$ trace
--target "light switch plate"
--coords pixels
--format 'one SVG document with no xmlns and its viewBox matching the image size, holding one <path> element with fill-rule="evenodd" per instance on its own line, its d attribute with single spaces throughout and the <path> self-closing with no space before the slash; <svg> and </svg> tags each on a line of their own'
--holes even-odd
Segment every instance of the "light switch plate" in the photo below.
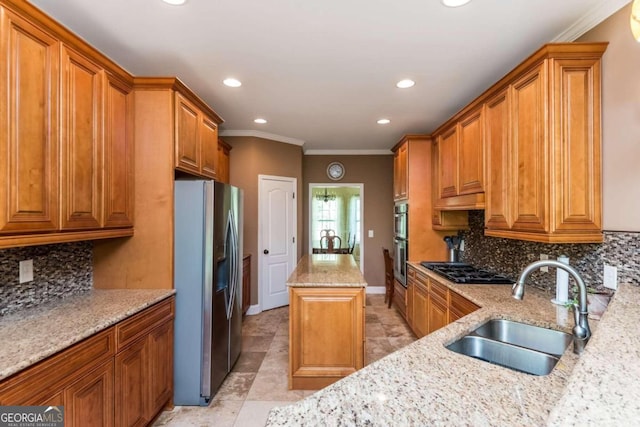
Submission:
<svg viewBox="0 0 640 427">
<path fill-rule="evenodd" d="M 369 238 L 373 238 L 374 236 L 374 230 L 368 230 L 368 236 Z"/>
<path fill-rule="evenodd" d="M 604 265 L 604 287 L 611 289 L 617 289 L 617 268 L 613 266 Z"/>
<path fill-rule="evenodd" d="M 33 281 L 33 260 L 28 260 L 20 261 L 19 266 L 19 283 L 29 282 Z"/>
</svg>

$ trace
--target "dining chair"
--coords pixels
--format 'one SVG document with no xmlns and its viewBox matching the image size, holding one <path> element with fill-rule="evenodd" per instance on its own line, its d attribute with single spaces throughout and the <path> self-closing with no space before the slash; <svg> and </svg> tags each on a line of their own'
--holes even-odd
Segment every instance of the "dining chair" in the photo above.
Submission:
<svg viewBox="0 0 640 427">
<path fill-rule="evenodd" d="M 391 308 L 392 300 L 394 293 L 393 266 L 393 259 L 390 255 L 389 250 L 383 247 L 383 253 L 385 269 L 385 297 L 384 302 L 387 303 L 388 301 L 388 308 Z"/>
</svg>

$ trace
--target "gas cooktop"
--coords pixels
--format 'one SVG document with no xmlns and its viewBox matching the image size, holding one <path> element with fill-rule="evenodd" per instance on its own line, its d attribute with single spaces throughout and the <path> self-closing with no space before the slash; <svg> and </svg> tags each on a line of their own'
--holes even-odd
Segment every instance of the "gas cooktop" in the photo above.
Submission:
<svg viewBox="0 0 640 427">
<path fill-rule="evenodd" d="M 487 270 L 476 268 L 469 264 L 458 262 L 422 262 L 421 265 L 426 268 L 433 271 L 443 277 L 452 282 L 462 284 L 513 284 L 514 281 L 505 276 L 494 273 Z"/>
</svg>

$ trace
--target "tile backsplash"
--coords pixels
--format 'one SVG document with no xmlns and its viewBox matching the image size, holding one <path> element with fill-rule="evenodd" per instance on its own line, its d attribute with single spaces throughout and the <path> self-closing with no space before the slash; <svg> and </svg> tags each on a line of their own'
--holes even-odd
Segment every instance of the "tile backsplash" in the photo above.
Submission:
<svg viewBox="0 0 640 427">
<path fill-rule="evenodd" d="M 603 268 L 605 264 L 618 268 L 618 283 L 628 283 L 640 286 L 640 232 L 604 232 L 604 242 L 599 244 L 548 244 L 484 236 L 484 211 L 470 211 L 469 216 L 470 229 L 464 233 L 465 249 L 461 259 L 471 264 L 505 274 L 515 280 L 523 268 L 530 263 L 539 259 L 541 254 L 548 254 L 550 259 L 555 259 L 562 254 L 569 257 L 571 265 L 579 271 L 588 287 L 593 290 L 603 290 Z M 555 270 L 551 268 L 548 273 L 536 272 L 531 275 L 528 284 L 553 293 L 555 292 Z"/>
<path fill-rule="evenodd" d="M 0 316 L 6 315 L 22 309 L 36 306 L 50 301 L 85 292 L 91 289 L 93 284 L 92 257 L 92 242 L 76 242 L 72 243 L 5 249 L 0 250 Z M 33 259 L 34 282 L 19 284 L 19 261 Z"/>
</svg>

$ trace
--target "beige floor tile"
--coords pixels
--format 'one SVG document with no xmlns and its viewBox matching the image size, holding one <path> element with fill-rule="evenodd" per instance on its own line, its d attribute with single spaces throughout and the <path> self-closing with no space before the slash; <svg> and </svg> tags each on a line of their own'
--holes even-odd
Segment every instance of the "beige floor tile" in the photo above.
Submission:
<svg viewBox="0 0 640 427">
<path fill-rule="evenodd" d="M 408 345 L 416 341 L 416 337 L 414 336 L 402 336 L 398 337 L 388 337 L 388 340 L 393 350 L 391 351 L 395 351 Z"/>
<path fill-rule="evenodd" d="M 269 348 L 274 337 L 272 336 L 243 336 L 242 341 L 242 352 L 267 352 Z"/>
<path fill-rule="evenodd" d="M 240 355 L 232 370 L 234 372 L 258 372 L 264 358 L 267 353 L 266 352 L 255 352 L 243 351 Z"/>
<path fill-rule="evenodd" d="M 414 335 L 413 333 L 406 323 L 400 324 L 383 324 L 382 326 L 387 337 L 413 337 Z"/>
<path fill-rule="evenodd" d="M 289 332 L 289 326 L 288 321 L 283 320 L 280 325 L 276 331 L 275 335 L 276 337 L 281 336 L 287 336 L 288 338 Z"/>
<path fill-rule="evenodd" d="M 366 323 L 365 326 L 365 337 L 386 337 L 387 335 L 385 329 L 381 323 Z"/>
<path fill-rule="evenodd" d="M 257 374 L 252 386 L 247 396 L 247 400 L 260 401 L 266 401 L 270 400 L 281 401 L 295 401 L 300 400 L 303 396 L 302 390 L 288 390 L 288 374 L 284 372 L 262 371 Z"/>
<path fill-rule="evenodd" d="M 388 354 L 394 351 L 394 347 L 390 343 L 388 338 L 384 337 L 380 338 L 370 337 L 366 337 L 365 346 L 366 344 L 366 350 L 369 351 L 383 353 Z"/>
<path fill-rule="evenodd" d="M 250 373 L 231 372 L 227 376 L 220 388 L 217 392 L 214 399 L 217 400 L 244 400 L 248 393 L 257 374 L 258 373 Z"/>
<path fill-rule="evenodd" d="M 285 372 L 288 376 L 288 369 L 289 359 L 288 352 L 281 352 L 277 353 L 268 353 L 263 362 L 260 368 L 259 372 L 263 372 L 267 371 L 274 372 Z"/>
<path fill-rule="evenodd" d="M 272 408 L 285 405 L 291 403 L 286 401 L 245 401 L 237 417 L 234 425 L 238 427 L 263 427 L 266 423 L 269 412 Z"/>
<path fill-rule="evenodd" d="M 289 336 L 275 336 L 272 341 L 269 348 L 268 353 L 278 352 L 276 353 L 288 352 L 289 346 Z"/>
</svg>

